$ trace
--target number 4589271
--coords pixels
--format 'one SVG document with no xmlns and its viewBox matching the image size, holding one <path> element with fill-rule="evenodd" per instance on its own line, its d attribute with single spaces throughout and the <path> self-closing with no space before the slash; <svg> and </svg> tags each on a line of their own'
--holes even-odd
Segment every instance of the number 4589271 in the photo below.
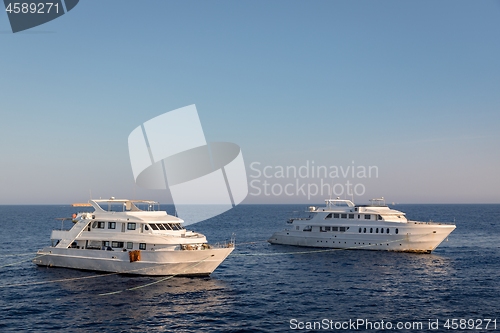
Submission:
<svg viewBox="0 0 500 333">
<path fill-rule="evenodd" d="M 49 13 L 52 11 L 59 13 L 59 3 L 49 3 L 51 2 L 43 3 L 30 3 L 24 2 L 26 3 L 9 3 L 6 8 L 6 12 L 16 14 L 21 13 L 25 14 L 30 13 L 44 14 Z"/>
<path fill-rule="evenodd" d="M 447 319 L 443 326 L 444 328 L 454 330 L 460 329 L 461 330 L 480 330 L 485 329 L 483 330 L 491 329 L 496 330 L 496 326 L 497 322 L 496 318 L 494 319 Z"/>
</svg>

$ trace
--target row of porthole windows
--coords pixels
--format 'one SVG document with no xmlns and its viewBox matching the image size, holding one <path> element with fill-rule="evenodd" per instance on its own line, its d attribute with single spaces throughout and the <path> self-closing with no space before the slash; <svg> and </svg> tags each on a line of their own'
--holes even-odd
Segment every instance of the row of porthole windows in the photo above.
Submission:
<svg viewBox="0 0 500 333">
<path fill-rule="evenodd" d="M 379 233 L 379 228 L 371 228 L 369 229 L 369 233 L 373 233 L 375 229 L 375 233 Z M 367 233 L 367 228 L 361 228 L 360 226 L 359 231 L 359 233 Z M 390 232 L 390 228 L 386 228 L 386 233 L 389 234 Z M 384 233 L 384 228 L 380 228 L 380 233 Z M 395 229 L 395 234 L 398 234 L 399 232 L 398 228 Z"/>
<path fill-rule="evenodd" d="M 362 245 L 360 244 L 365 245 L 364 241 L 363 243 L 359 242 L 360 243 L 354 242 L 354 246 L 355 245 L 357 244 Z M 382 246 L 383 244 L 384 243 L 377 244 L 379 243 L 377 243 L 373 244 L 374 245 L 378 245 Z M 317 243 L 322 242 L 324 241 L 322 240 L 317 240 Z M 332 241 L 332 244 L 335 244 L 335 241 Z M 338 241 L 339 244 L 341 244 L 341 241 Z M 372 245 L 371 243 L 368 243 L 368 245 Z M 389 246 L 389 243 L 385 244 L 388 246 Z M 328 243 L 328 241 L 325 241 L 325 243 Z M 347 244 L 347 242 L 344 242 L 344 244 Z M 398 244 L 401 246 L 402 246 L 402 244 Z"/>
</svg>

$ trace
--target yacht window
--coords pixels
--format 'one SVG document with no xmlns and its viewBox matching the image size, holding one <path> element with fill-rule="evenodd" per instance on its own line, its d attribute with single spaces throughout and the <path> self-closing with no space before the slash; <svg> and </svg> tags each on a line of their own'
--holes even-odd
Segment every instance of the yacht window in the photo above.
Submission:
<svg viewBox="0 0 500 333">
<path fill-rule="evenodd" d="M 341 214 L 341 218 L 346 219 L 347 218 L 347 214 Z"/>
<path fill-rule="evenodd" d="M 116 229 L 116 222 L 108 222 L 108 229 Z"/>
<path fill-rule="evenodd" d="M 363 232 L 366 233 L 366 228 L 365 229 L 364 227 Z"/>
<path fill-rule="evenodd" d="M 111 247 L 114 248 L 123 248 L 124 246 L 124 242 L 112 241 L 111 243 Z"/>
<path fill-rule="evenodd" d="M 159 230 L 156 224 L 150 224 L 151 228 L 154 230 Z"/>
<path fill-rule="evenodd" d="M 332 227 L 332 231 L 338 231 L 338 227 Z"/>
<path fill-rule="evenodd" d="M 325 230 L 323 230 L 323 227 L 320 227 L 320 232 L 325 232 Z"/>
<path fill-rule="evenodd" d="M 133 242 L 127 242 L 127 249 L 133 249 Z"/>
<path fill-rule="evenodd" d="M 339 218 L 339 214 L 338 213 L 334 213 L 334 218 Z"/>
<path fill-rule="evenodd" d="M 387 228 L 386 231 L 387 234 L 389 234 L 389 228 Z"/>
<path fill-rule="evenodd" d="M 382 220 L 382 216 L 381 215 L 377 215 L 378 219 L 378 220 Z"/>
<path fill-rule="evenodd" d="M 370 228 L 370 233 L 373 233 L 373 228 Z"/>
<path fill-rule="evenodd" d="M 396 228 L 395 233 L 398 234 L 398 228 Z"/>
<path fill-rule="evenodd" d="M 168 223 L 165 223 L 163 224 L 167 231 L 168 230 L 176 230 L 174 226 L 172 224 Z"/>
<path fill-rule="evenodd" d="M 380 232 L 379 231 L 379 228 L 376 228 L 376 233 Z"/>
<path fill-rule="evenodd" d="M 109 241 L 103 241 L 102 244 L 103 247 L 109 247 L 110 243 Z"/>
<path fill-rule="evenodd" d="M 145 227 L 145 230 L 149 230 L 149 229 L 148 225 L 145 225 L 144 229 Z"/>
<path fill-rule="evenodd" d="M 92 228 L 97 228 L 104 229 L 105 227 L 105 222 L 97 221 L 95 221 L 92 226 Z"/>
<path fill-rule="evenodd" d="M 362 232 L 362 228 L 360 226 L 359 231 L 360 234 Z"/>
<path fill-rule="evenodd" d="M 140 243 L 139 245 L 139 249 L 142 250 L 146 250 L 146 243 Z"/>
<path fill-rule="evenodd" d="M 358 214 L 358 219 L 360 219 L 360 214 Z"/>
<path fill-rule="evenodd" d="M 157 224 L 156 224 L 160 231 L 161 230 L 167 230 L 164 226 L 163 224 L 159 223 Z"/>
<path fill-rule="evenodd" d="M 136 223 L 127 223 L 127 230 L 135 230 L 136 228 Z"/>
<path fill-rule="evenodd" d="M 331 219 L 332 217 L 332 213 L 330 213 L 324 218 L 327 219 Z"/>
<path fill-rule="evenodd" d="M 330 231 L 331 229 L 328 225 L 326 228 L 325 226 L 325 231 Z"/>
<path fill-rule="evenodd" d="M 354 214 L 349 214 L 349 219 L 354 219 Z"/>
<path fill-rule="evenodd" d="M 371 215 L 369 214 L 365 214 L 364 218 L 368 220 L 371 219 Z"/>
<path fill-rule="evenodd" d="M 339 227 L 339 231 L 341 232 L 345 232 L 346 231 L 346 227 Z"/>
</svg>

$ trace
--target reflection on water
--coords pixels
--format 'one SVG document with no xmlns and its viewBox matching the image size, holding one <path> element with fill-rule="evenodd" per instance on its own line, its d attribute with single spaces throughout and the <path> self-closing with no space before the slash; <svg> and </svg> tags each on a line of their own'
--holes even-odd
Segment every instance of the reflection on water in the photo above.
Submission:
<svg viewBox="0 0 500 333">
<path fill-rule="evenodd" d="M 53 296 L 52 302 L 63 308 L 79 309 L 82 304 L 86 309 L 85 313 L 78 313 L 82 321 L 88 323 L 77 327 L 83 329 L 89 328 L 93 325 L 109 323 L 118 328 L 123 325 L 128 325 L 132 322 L 143 325 L 153 323 L 158 329 L 167 328 L 191 327 L 190 316 L 198 317 L 215 311 L 223 313 L 228 311 L 230 305 L 224 292 L 231 291 L 225 282 L 212 278 L 198 278 L 179 277 L 168 279 L 150 286 L 146 285 L 166 278 L 164 277 L 146 277 L 102 274 L 61 268 L 39 268 L 42 277 L 48 281 L 62 280 L 55 283 L 57 292 Z M 128 289 L 141 286 L 146 287 L 133 290 Z M 208 325 L 202 320 L 197 325 Z M 64 321 L 68 318 L 58 318 L 59 321 Z M 105 294 L 111 292 L 120 292 L 115 294 Z M 47 288 L 41 285 L 37 288 Z M 80 279 L 87 276 L 89 279 Z M 89 327 L 88 322 L 93 323 Z M 89 307 L 89 303 L 94 305 Z"/>
</svg>

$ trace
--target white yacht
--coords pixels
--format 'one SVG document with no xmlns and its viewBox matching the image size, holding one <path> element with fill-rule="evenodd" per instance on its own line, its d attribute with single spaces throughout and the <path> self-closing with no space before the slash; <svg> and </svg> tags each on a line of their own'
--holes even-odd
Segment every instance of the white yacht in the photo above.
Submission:
<svg viewBox="0 0 500 333">
<path fill-rule="evenodd" d="M 142 275 L 210 275 L 234 249 L 234 239 L 226 244 L 216 246 L 208 245 L 205 235 L 184 229 L 183 220 L 159 210 L 159 203 L 152 201 L 117 199 L 112 198 L 108 200 L 90 200 L 95 212 L 73 214 L 72 220 L 74 224 L 70 230 L 53 230 L 51 236 L 52 246 L 39 250 L 33 261 L 37 265 Z"/>
<path fill-rule="evenodd" d="M 405 213 L 387 207 L 383 198 L 370 200 L 371 205 L 355 205 L 351 200 L 327 199 L 325 207 L 317 207 L 311 206 L 307 211 L 310 217 L 304 218 L 292 218 L 287 221 L 288 226 L 285 230 L 274 233 L 268 241 L 272 244 L 278 244 L 313 247 L 348 249 L 379 250 L 407 252 L 430 253 L 457 227 L 453 224 L 430 222 L 422 222 L 407 220 Z"/>
</svg>

